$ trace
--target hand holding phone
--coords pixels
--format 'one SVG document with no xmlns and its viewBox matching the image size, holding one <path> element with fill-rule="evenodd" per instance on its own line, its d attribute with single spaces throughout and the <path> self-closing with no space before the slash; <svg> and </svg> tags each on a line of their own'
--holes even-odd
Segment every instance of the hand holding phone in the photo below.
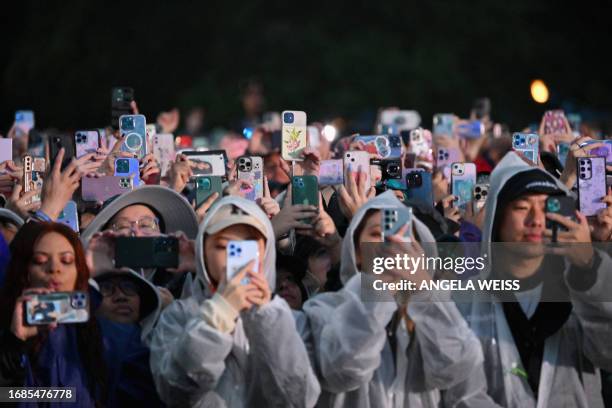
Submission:
<svg viewBox="0 0 612 408">
<path fill-rule="evenodd" d="M 54 323 L 64 324 L 65 323 L 82 323 L 89 320 L 89 295 L 85 292 L 75 291 L 77 292 L 54 292 L 43 294 L 34 294 L 24 303 L 25 319 L 26 324 L 30 326 L 43 325 L 48 325 Z"/>
<path fill-rule="evenodd" d="M 123 237 L 117 237 L 115 244 L 115 266 L 119 267 L 146 268 L 177 268 L 179 264 L 179 245 L 177 237 L 168 236 L 146 237 Z"/>
<path fill-rule="evenodd" d="M 403 207 L 397 208 L 386 208 L 381 210 L 381 215 L 382 237 L 383 241 L 387 242 L 389 237 L 398 233 L 402 227 L 408 225 L 403 236 L 407 238 L 412 236 L 412 207 Z"/>
<path fill-rule="evenodd" d="M 259 273 L 259 249 L 257 241 L 251 240 L 247 240 L 243 241 L 229 241 L 227 245 L 226 254 L 226 279 L 229 281 L 249 264 L 252 263 L 251 271 L 255 273 Z M 250 278 L 246 277 L 241 282 L 244 286 L 250 282 Z"/>
</svg>

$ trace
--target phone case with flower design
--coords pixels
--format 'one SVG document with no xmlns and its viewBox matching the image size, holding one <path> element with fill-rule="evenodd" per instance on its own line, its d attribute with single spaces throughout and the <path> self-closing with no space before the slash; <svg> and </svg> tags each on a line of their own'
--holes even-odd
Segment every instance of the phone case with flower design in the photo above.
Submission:
<svg viewBox="0 0 612 408">
<path fill-rule="evenodd" d="M 307 120 L 306 113 L 302 111 L 284 111 L 282 114 L 282 143 L 281 152 L 283 160 L 292 161 L 302 161 L 301 153 L 307 147 Z"/>
</svg>

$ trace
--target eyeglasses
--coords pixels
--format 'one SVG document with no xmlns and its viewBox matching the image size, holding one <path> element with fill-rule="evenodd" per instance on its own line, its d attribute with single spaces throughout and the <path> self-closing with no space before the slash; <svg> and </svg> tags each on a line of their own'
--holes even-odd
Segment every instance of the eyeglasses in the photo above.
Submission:
<svg viewBox="0 0 612 408">
<path fill-rule="evenodd" d="M 135 296 L 139 294 L 139 288 L 136 283 L 132 282 L 133 281 L 123 279 L 118 281 L 114 280 L 104 281 L 98 285 L 101 293 L 103 297 L 109 297 L 114 296 L 118 288 L 125 296 Z"/>
<path fill-rule="evenodd" d="M 142 217 L 136 221 L 132 221 L 125 219 L 120 219 L 111 225 L 112 230 L 116 232 L 125 233 L 130 233 L 135 226 L 141 232 L 146 235 L 154 234 L 159 232 L 159 219 L 152 217 Z"/>
</svg>

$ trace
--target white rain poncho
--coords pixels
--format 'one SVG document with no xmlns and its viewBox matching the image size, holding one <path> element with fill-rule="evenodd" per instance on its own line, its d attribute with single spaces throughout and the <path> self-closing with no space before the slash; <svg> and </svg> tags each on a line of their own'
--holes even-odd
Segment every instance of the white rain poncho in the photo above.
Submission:
<svg viewBox="0 0 612 408">
<path fill-rule="evenodd" d="M 167 404 L 175 406 L 224 407 L 309 407 L 315 404 L 321 390 L 309 361 L 305 347 L 296 329 L 296 324 L 290 308 L 282 298 L 275 295 L 269 304 L 241 313 L 232 332 L 228 333 L 218 330 L 204 319 L 205 310 L 211 300 L 210 280 L 205 267 L 203 250 L 204 236 L 209 222 L 217 211 L 224 206 L 235 206 L 246 213 L 260 219 L 267 231 L 267 237 L 263 263 L 265 276 L 272 291 L 275 284 L 275 242 L 271 224 L 264 213 L 255 203 L 236 197 L 225 197 L 213 206 L 200 226 L 196 242 L 197 277 L 189 289 L 190 296 L 174 302 L 163 311 L 154 332 L 151 347 L 151 365 L 154 378 L 160 396 Z"/>
<path fill-rule="evenodd" d="M 318 406 L 355 408 L 420 407 L 456 406 L 462 397 L 468 407 L 470 398 L 477 398 L 476 394 L 461 396 L 440 391 L 465 381 L 482 363 L 482 354 L 477 340 L 453 303 L 435 300 L 409 302 L 408 315 L 416 323 L 412 340 L 404 323 L 399 324 L 395 332 L 396 352 L 394 356 L 386 329 L 399 306 L 394 302 L 363 302 L 360 296 L 362 274 L 357 271 L 353 235 L 368 210 L 404 206 L 390 190 L 367 202 L 355 215 L 351 222 L 343 241 L 341 275 L 344 286 L 339 292 L 319 294 L 304 304 L 303 338 L 307 344 L 322 387 L 322 394 Z M 421 242 L 436 242 L 424 224 L 414 217 L 414 225 Z M 437 296 L 431 293 L 418 293 L 418 296 Z"/>
<path fill-rule="evenodd" d="M 526 379 L 516 373 L 516 369 L 522 369 L 520 354 L 516 346 L 501 303 L 488 301 L 482 298 L 470 305 L 460 307 L 472 329 L 479 338 L 484 355 L 484 373 L 477 373 L 483 388 L 488 387 L 487 394 L 498 404 L 505 407 L 537 408 L 554 407 L 602 407 L 601 384 L 598 367 L 612 370 L 612 302 L 600 302 L 612 293 L 612 263 L 607 255 L 600 252 L 601 260 L 597 280 L 591 289 L 583 292 L 569 290 L 573 309 L 567 321 L 557 332 L 545 340 L 537 402 Z M 510 151 L 491 173 L 489 195 L 487 200 L 482 245 L 483 254 L 490 255 L 492 234 L 498 195 L 508 180 L 517 173 L 534 169 L 514 153 Z M 557 183 L 562 190 L 568 191 L 562 184 Z"/>
</svg>

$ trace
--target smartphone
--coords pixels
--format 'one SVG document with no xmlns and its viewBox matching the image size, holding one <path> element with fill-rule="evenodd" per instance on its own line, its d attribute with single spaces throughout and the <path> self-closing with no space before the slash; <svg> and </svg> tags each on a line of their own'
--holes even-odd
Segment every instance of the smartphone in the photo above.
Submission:
<svg viewBox="0 0 612 408">
<path fill-rule="evenodd" d="M 165 177 L 172 163 L 175 160 L 176 156 L 174 140 L 174 135 L 167 133 L 157 133 L 152 137 L 153 143 L 153 153 L 160 164 L 161 177 Z"/>
<path fill-rule="evenodd" d="M 558 158 L 562 165 L 565 167 L 566 163 L 567 156 L 569 152 L 570 148 L 570 144 L 562 142 L 563 143 L 558 143 L 556 147 Z"/>
<path fill-rule="evenodd" d="M 229 281 L 245 267 L 254 260 L 252 269 L 255 273 L 259 273 L 259 248 L 256 240 L 245 240 L 243 241 L 229 241 L 227 245 L 226 254 L 226 271 L 227 281 Z M 248 284 L 251 280 L 246 276 L 241 282 L 241 284 Z"/>
<path fill-rule="evenodd" d="M 219 198 L 221 198 L 223 194 L 222 178 L 219 176 L 198 176 L 195 178 L 196 194 L 196 209 L 209 198 L 212 194 L 216 192 L 219 194 Z"/>
<path fill-rule="evenodd" d="M 81 184 L 81 196 L 84 201 L 100 202 L 104 202 L 110 198 L 128 192 L 132 191 L 134 187 L 132 177 L 107 176 L 103 176 L 101 177 L 83 177 Z"/>
<path fill-rule="evenodd" d="M 425 203 L 430 206 L 432 206 L 434 201 L 433 197 L 432 174 L 422 169 L 406 169 L 409 170 L 405 175 L 405 194 L 407 199 L 411 199 L 418 200 Z"/>
<path fill-rule="evenodd" d="M 371 154 L 375 154 L 384 159 L 401 157 L 402 151 L 402 143 L 400 135 L 391 135 L 382 134 L 384 135 L 362 136 L 357 136 L 354 141 L 361 141 L 364 145 L 364 150 Z"/>
<path fill-rule="evenodd" d="M 87 292 L 75 291 L 73 292 L 55 292 L 44 294 L 32 294 L 30 300 L 26 301 L 24 307 L 26 324 L 30 326 L 43 325 L 54 323 L 64 324 L 69 323 L 81 323 L 89 321 L 89 297 Z"/>
<path fill-rule="evenodd" d="M 456 131 L 459 137 L 466 139 L 478 139 L 484 135 L 485 130 L 484 125 L 481 121 L 477 120 L 470 121 L 466 120 L 460 120 L 456 126 Z"/>
<path fill-rule="evenodd" d="M 17 137 L 28 135 L 29 131 L 34 128 L 35 125 L 34 112 L 29 110 L 21 110 L 15 112 L 15 121 L 14 121 L 16 129 Z"/>
<path fill-rule="evenodd" d="M 308 126 L 307 128 L 308 140 L 308 146 L 314 149 L 318 149 L 320 147 L 321 143 L 321 136 L 319 130 L 316 126 Z"/>
<path fill-rule="evenodd" d="M 69 200 L 57 219 L 56 222 L 64 224 L 68 226 L 77 233 L 79 233 L 79 220 L 78 216 L 77 205 L 75 201 Z"/>
<path fill-rule="evenodd" d="M 383 241 L 387 241 L 389 236 L 397 234 L 400 229 L 406 225 L 409 225 L 403 237 L 412 237 L 412 207 L 405 207 L 393 208 L 382 208 L 381 215 L 382 237 Z"/>
<path fill-rule="evenodd" d="M 420 115 L 417 111 L 411 110 L 406 110 L 386 109 L 381 112 L 380 121 L 381 126 L 393 126 L 396 134 L 404 130 L 411 130 L 416 128 L 420 125 L 421 119 Z"/>
<path fill-rule="evenodd" d="M 157 129 L 156 124 L 148 124 L 147 123 L 146 128 L 147 139 L 150 140 L 157 134 Z"/>
<path fill-rule="evenodd" d="M 47 139 L 46 135 L 34 128 L 29 131 L 28 143 L 27 148 L 27 153 L 35 157 L 47 157 L 47 152 L 46 148 L 47 146 Z"/>
<path fill-rule="evenodd" d="M 345 151 L 343 161 L 344 172 L 360 172 L 365 173 L 366 177 L 366 191 L 370 189 L 371 185 L 370 166 L 370 153 L 363 151 Z M 345 176 L 345 185 L 348 181 Z"/>
<path fill-rule="evenodd" d="M 188 157 L 192 171 L 194 176 L 204 175 L 208 175 L 226 177 L 227 156 L 225 150 L 214 150 L 212 151 L 184 151 L 182 154 Z"/>
<path fill-rule="evenodd" d="M 284 160 L 291 161 L 302 161 L 303 159 L 300 155 L 307 145 L 307 120 L 306 113 L 302 111 L 282 111 L 282 142 L 281 155 Z"/>
<path fill-rule="evenodd" d="M 89 131 L 79 131 L 75 132 L 75 137 L 76 157 L 79 158 L 87 154 L 92 153 L 96 153 L 98 148 L 100 148 L 100 136 L 98 130 L 91 130 Z"/>
<path fill-rule="evenodd" d="M 319 199 L 317 177 L 312 175 L 305 175 L 301 176 L 294 176 L 291 183 L 292 191 L 292 204 L 295 205 L 299 204 L 308 205 L 312 205 L 318 207 L 319 203 Z"/>
<path fill-rule="evenodd" d="M 489 183 L 476 183 L 474 187 L 473 196 L 473 213 L 475 214 L 479 212 L 485 205 L 489 190 Z"/>
<path fill-rule="evenodd" d="M 563 195 L 558 196 L 549 196 L 546 201 L 545 208 L 547 213 L 555 213 L 571 219 L 575 221 L 575 216 L 576 204 L 575 200 L 571 197 Z M 567 231 L 567 228 L 556 222 L 548 219 L 546 221 L 546 228 L 551 229 L 556 228 L 561 231 Z"/>
<path fill-rule="evenodd" d="M 433 118 L 433 135 L 436 137 L 448 137 L 450 138 L 454 137 L 453 131 L 454 119 L 454 114 L 435 114 Z"/>
<path fill-rule="evenodd" d="M 122 115 L 119 119 L 119 128 L 121 137 L 125 138 L 120 150 L 123 151 L 128 152 L 136 155 L 138 159 L 141 159 L 148 154 L 147 148 L 146 127 L 146 119 L 144 115 Z"/>
<path fill-rule="evenodd" d="M 589 153 L 592 156 L 599 156 L 604 157 L 607 165 L 612 165 L 612 140 L 607 139 L 605 140 L 590 140 L 586 142 L 580 144 L 580 147 L 589 146 L 587 145 L 598 143 L 602 143 L 604 144 L 600 147 L 590 150 Z"/>
<path fill-rule="evenodd" d="M 577 159 L 578 181 L 578 193 L 579 209 L 585 216 L 594 216 L 601 210 L 606 208 L 606 203 L 602 201 L 606 194 L 606 162 L 604 157 L 582 157 Z"/>
<path fill-rule="evenodd" d="M 449 166 L 453 163 L 461 160 L 461 153 L 459 149 L 454 147 L 448 148 L 441 147 L 437 149 L 436 156 L 436 168 L 443 168 Z"/>
<path fill-rule="evenodd" d="M 545 112 L 544 117 L 544 134 L 562 133 L 566 133 L 565 122 L 565 115 L 563 110 L 550 110 Z"/>
<path fill-rule="evenodd" d="M 451 193 L 457 197 L 457 201 L 453 204 L 461 210 L 465 211 L 466 207 L 471 204 L 474 187 L 476 183 L 476 167 L 474 163 L 453 163 L 451 166 Z"/>
<path fill-rule="evenodd" d="M 177 237 L 163 236 L 156 237 L 117 237 L 115 247 L 115 267 L 146 268 L 177 268 L 179 263 L 179 243 Z"/>
<path fill-rule="evenodd" d="M 9 138 L 0 138 L 0 163 L 2 163 L 6 161 L 12 161 L 13 159 L 13 152 L 12 143 L 13 139 Z"/>
<path fill-rule="evenodd" d="M 254 201 L 259 198 L 263 198 L 264 192 L 263 167 L 263 158 L 258 156 L 242 156 L 237 159 L 237 175 L 239 180 L 245 180 L 251 183 L 252 187 L 247 189 L 241 189 L 240 191 L 244 198 Z"/>
<path fill-rule="evenodd" d="M 339 159 L 334 159 L 330 160 L 323 160 L 320 162 L 318 183 L 322 186 L 328 186 L 339 185 L 343 184 L 344 180 L 343 169 L 343 160 Z"/>
<path fill-rule="evenodd" d="M 539 135 L 532 133 L 528 134 L 524 133 L 514 133 L 512 137 L 512 147 L 514 151 L 522 152 L 524 156 L 536 165 L 538 165 L 539 161 Z"/>
<path fill-rule="evenodd" d="M 409 138 L 408 152 L 417 155 L 415 156 L 428 157 L 431 155 L 431 146 L 432 142 L 431 137 L 431 132 L 426 131 L 422 128 L 417 128 L 410 131 Z"/>
<path fill-rule="evenodd" d="M 46 159 L 39 157 L 33 157 L 29 155 L 25 155 L 23 159 L 24 170 L 23 179 L 24 193 L 31 191 L 37 190 L 41 191 L 43 186 L 44 179 L 46 171 Z M 39 202 L 41 199 L 40 192 L 25 203 L 27 204 Z"/>
<path fill-rule="evenodd" d="M 580 135 L 580 130 L 582 119 L 580 114 L 574 113 L 568 113 L 566 116 L 572 130 L 572 132 L 576 138 L 581 136 Z"/>
<path fill-rule="evenodd" d="M 71 162 L 73 158 L 76 154 L 75 145 L 75 140 L 73 136 L 69 135 L 63 135 L 59 135 L 51 136 L 49 143 L 49 150 L 51 165 L 50 163 L 52 169 L 55 164 L 55 161 L 60 149 L 65 148 L 64 157 L 61 166 L 62 170 L 66 168 Z"/>
<path fill-rule="evenodd" d="M 377 165 L 380 167 L 382 175 L 382 181 L 385 182 L 389 180 L 400 180 L 402 177 L 402 160 L 399 158 L 395 159 L 386 159 L 382 160 L 376 159 L 371 159 L 370 162 L 371 165 Z"/>
<path fill-rule="evenodd" d="M 132 113 L 131 102 L 134 101 L 134 90 L 129 87 L 114 87 L 111 91 L 111 124 L 114 130 L 119 128 L 119 118 L 124 115 L 129 115 Z"/>
<path fill-rule="evenodd" d="M 114 176 L 133 179 L 133 187 L 139 187 L 142 183 L 140 176 L 140 172 L 139 163 L 138 159 L 134 158 L 116 158 L 114 168 L 115 166 Z"/>
</svg>

